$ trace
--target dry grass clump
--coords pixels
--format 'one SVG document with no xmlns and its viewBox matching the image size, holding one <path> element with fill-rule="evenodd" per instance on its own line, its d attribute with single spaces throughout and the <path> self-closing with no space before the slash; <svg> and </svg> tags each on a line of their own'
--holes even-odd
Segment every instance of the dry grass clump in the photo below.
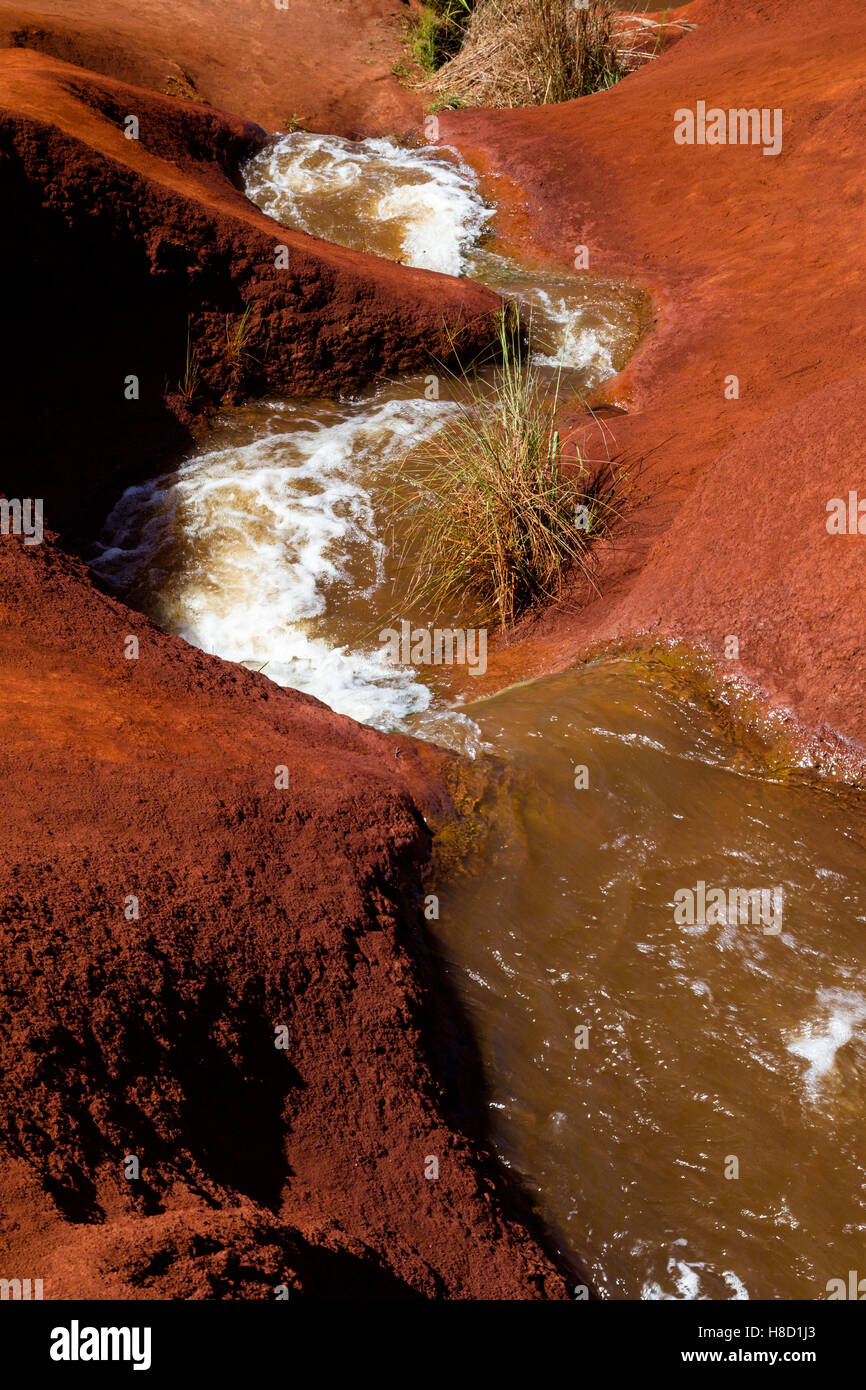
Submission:
<svg viewBox="0 0 866 1390">
<path fill-rule="evenodd" d="M 564 469 L 562 444 L 557 424 L 558 382 L 549 383 L 529 364 L 518 325 L 504 313 L 500 320 L 500 361 L 494 373 L 493 387 L 477 381 L 471 385 L 468 398 L 427 444 L 407 458 L 402 482 L 395 486 L 393 526 L 400 538 L 401 571 L 410 573 L 406 601 L 423 608 L 429 621 L 454 610 L 504 629 L 535 603 L 559 598 L 568 575 L 578 572 L 595 588 L 593 548 L 598 538 L 608 535 L 625 499 L 623 477 L 607 460 L 604 467 L 593 472 L 577 454 L 574 466 Z"/>
<path fill-rule="evenodd" d="M 574 0 L 479 0 L 468 23 L 461 50 L 425 83 L 426 89 L 443 98 L 443 104 L 514 107 L 564 101 L 612 86 L 626 71 L 615 39 L 616 11 L 614 0 L 589 0 L 585 8 L 575 6 Z"/>
<path fill-rule="evenodd" d="M 490 106 L 511 107 L 561 102 L 606 89 L 655 56 L 665 42 L 695 27 L 683 21 L 668 22 L 664 13 L 659 17 L 620 12 L 616 0 L 428 0 L 416 33 L 415 59 L 431 76 L 421 85 L 434 96 L 434 109 L 443 106 Z"/>
</svg>

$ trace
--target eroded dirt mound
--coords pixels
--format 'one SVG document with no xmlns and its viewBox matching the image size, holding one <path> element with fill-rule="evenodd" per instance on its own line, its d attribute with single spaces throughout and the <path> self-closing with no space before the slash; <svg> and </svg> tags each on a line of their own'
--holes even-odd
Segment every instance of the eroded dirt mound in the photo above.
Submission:
<svg viewBox="0 0 866 1390">
<path fill-rule="evenodd" d="M 10 1277 L 45 1277 L 45 1296 L 271 1296 L 279 1283 L 318 1296 L 558 1297 L 566 1285 L 521 1225 L 506 1213 L 494 1168 L 457 1129 L 478 1074 L 455 1005 L 439 976 L 425 937 L 419 892 L 433 822 L 450 808 L 445 755 L 362 727 L 309 698 L 195 651 L 93 589 L 82 565 L 63 556 L 51 538 L 32 548 L 10 538 L 0 541 L 0 698 L 3 702 L 0 993 L 4 1018 L 0 1270 Z"/>
</svg>

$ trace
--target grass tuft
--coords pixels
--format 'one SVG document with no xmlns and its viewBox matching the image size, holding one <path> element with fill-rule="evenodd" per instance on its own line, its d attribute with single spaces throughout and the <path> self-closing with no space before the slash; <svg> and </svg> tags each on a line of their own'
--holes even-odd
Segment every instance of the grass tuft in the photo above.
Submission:
<svg viewBox="0 0 866 1390">
<path fill-rule="evenodd" d="M 409 22 L 408 39 L 413 59 L 426 75 L 430 75 L 458 52 L 465 36 L 467 24 L 472 12 L 473 0 L 427 0 L 421 12 Z"/>
<path fill-rule="evenodd" d="M 251 332 L 250 318 L 252 306 L 246 304 L 243 314 L 233 323 L 231 314 L 225 316 L 226 356 L 230 365 L 242 372 L 246 372 L 258 360 L 249 352 L 248 345 Z"/>
<path fill-rule="evenodd" d="M 630 43 L 623 38 L 615 0 L 586 0 L 585 6 L 576 5 L 574 0 L 477 0 L 468 23 L 464 23 L 461 46 L 425 69 L 433 74 L 424 85 L 434 94 L 468 106 L 495 106 L 514 107 L 562 102 L 613 86 L 630 68 Z"/>
<path fill-rule="evenodd" d="M 536 603 L 560 597 L 567 577 L 579 571 L 597 593 L 592 546 L 609 533 L 623 503 L 623 477 L 609 462 L 594 474 L 578 453 L 566 471 L 558 426 L 559 380 L 551 383 L 530 366 L 515 317 L 504 311 L 499 320 L 499 361 L 493 373 L 493 390 L 476 376 L 469 386 L 469 398 L 435 435 L 406 461 L 401 481 L 395 486 L 393 523 L 402 574 L 409 573 L 405 599 L 410 606 L 423 605 L 428 621 L 459 606 L 465 616 L 505 629 Z"/>
<path fill-rule="evenodd" d="M 186 348 L 184 368 L 184 374 L 178 385 L 179 394 L 187 404 L 191 403 L 197 395 L 199 384 L 199 372 L 198 351 L 192 341 L 191 321 L 188 315 Z"/>
<path fill-rule="evenodd" d="M 617 9 L 612 0 L 595 0 L 584 8 L 578 9 L 575 33 L 575 62 L 569 74 L 571 85 L 569 96 L 576 98 L 613 87 L 626 73 L 628 68 L 618 47 L 616 29 Z"/>
</svg>

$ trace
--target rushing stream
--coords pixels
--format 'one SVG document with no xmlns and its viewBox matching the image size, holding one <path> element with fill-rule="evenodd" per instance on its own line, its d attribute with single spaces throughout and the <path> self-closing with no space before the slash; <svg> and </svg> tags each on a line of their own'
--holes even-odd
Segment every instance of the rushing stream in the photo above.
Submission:
<svg viewBox="0 0 866 1390">
<path fill-rule="evenodd" d="M 436 696 L 436 679 L 388 662 L 377 634 L 395 619 L 394 570 L 383 545 L 393 477 L 405 455 L 453 410 L 460 384 L 443 372 L 439 400 L 427 400 L 427 376 L 407 378 L 345 400 L 278 401 L 228 413 L 204 446 L 178 469 L 125 493 L 108 519 L 93 567 L 164 626 L 209 652 L 262 669 L 276 682 L 315 694 L 337 710 L 386 729 L 402 727 L 471 752 L 477 742 L 472 724 Z M 472 276 L 517 298 L 531 321 L 535 364 L 566 392 L 586 395 L 627 362 L 642 332 L 646 297 L 630 287 L 540 267 L 530 270 L 489 250 L 484 238 L 494 213 L 481 198 L 473 172 L 447 149 L 405 149 L 385 139 L 360 142 L 296 132 L 273 141 L 246 166 L 247 193 L 268 214 L 321 238 L 442 272 Z"/>
<path fill-rule="evenodd" d="M 566 1248 L 581 1255 L 598 1290 L 612 1298 L 824 1298 L 827 1281 L 862 1267 L 866 1218 L 866 874 L 866 805 L 816 783 L 769 780 L 715 729 L 709 713 L 671 688 L 664 665 L 612 660 L 512 689 L 471 709 L 481 731 L 516 776 L 505 822 L 477 871 L 442 888 L 437 931 L 478 1033 L 489 1081 L 492 1134 L 502 1154 L 527 1178 Z M 700 914 L 698 885 L 725 892 L 724 907 Z M 761 906 L 744 912 L 730 893 L 761 889 Z"/>
<path fill-rule="evenodd" d="M 480 863 L 441 889 L 437 935 L 478 1033 L 489 1085 L 491 1138 L 526 1181 L 564 1246 L 581 1257 L 601 1294 L 614 1298 L 826 1297 L 826 1281 L 863 1266 L 866 1159 L 860 1124 L 866 1098 L 866 883 L 863 872 L 866 810 L 826 785 L 763 778 L 697 704 L 687 702 L 653 663 L 613 660 L 528 684 L 456 712 L 425 670 L 392 666 L 376 636 L 394 617 L 394 566 L 384 526 L 389 484 L 404 455 L 445 420 L 460 384 L 428 401 L 422 375 L 342 400 L 280 400 L 228 412 L 203 446 L 175 471 L 124 493 L 107 522 L 93 567 L 164 626 L 210 652 L 263 669 L 276 682 L 309 691 L 340 711 L 383 728 L 406 728 L 481 756 L 494 785 L 500 763 L 509 766 L 507 804 Z M 631 288 L 510 262 L 489 248 L 494 210 L 485 205 L 472 172 L 447 150 L 405 150 L 387 140 L 352 142 L 297 132 L 270 143 L 246 169 L 248 195 L 273 217 L 326 239 L 507 289 L 531 311 L 534 360 L 541 371 L 562 373 L 566 389 L 585 395 L 625 364 L 639 337 L 643 302 Z M 736 889 L 753 895 L 744 921 Z M 725 906 L 701 912 L 714 889 Z"/>
</svg>

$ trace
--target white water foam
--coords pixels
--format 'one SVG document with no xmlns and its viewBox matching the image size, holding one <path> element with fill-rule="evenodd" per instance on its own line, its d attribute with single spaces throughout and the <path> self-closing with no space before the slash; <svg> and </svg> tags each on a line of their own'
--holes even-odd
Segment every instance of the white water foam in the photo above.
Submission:
<svg viewBox="0 0 866 1390">
<path fill-rule="evenodd" d="M 480 194 L 476 173 L 452 150 L 444 147 L 406 148 L 386 138 L 355 141 L 298 131 L 280 136 L 254 156 L 244 170 L 245 191 L 252 202 L 277 221 L 323 239 L 398 259 L 406 264 L 458 276 L 468 276 L 514 296 L 526 306 L 528 317 L 543 343 L 531 358 L 537 367 L 580 371 L 593 386 L 616 374 L 615 357 L 625 326 L 614 295 L 607 294 L 603 304 L 581 300 L 583 279 L 564 272 L 543 284 L 527 285 L 525 272 L 516 262 L 478 246 L 494 215 Z"/>
<path fill-rule="evenodd" d="M 425 437 L 452 407 L 422 399 L 346 405 L 339 423 L 319 426 L 303 417 L 304 428 L 268 435 L 247 445 L 200 454 L 170 474 L 125 492 L 109 517 L 93 568 L 124 591 L 139 586 L 158 599 L 157 615 L 166 627 L 201 649 L 235 662 L 258 666 L 275 682 L 311 693 L 339 712 L 390 729 L 429 707 L 432 693 L 411 668 L 393 666 L 373 638 L 365 645 L 335 645 L 333 636 L 316 634 L 317 620 L 338 603 L 340 588 L 371 595 L 382 578 L 384 552 L 364 474 L 400 456 L 409 442 Z"/>
<path fill-rule="evenodd" d="M 816 1002 L 819 1016 L 806 1022 L 801 1032 L 787 1042 L 787 1051 L 809 1063 L 803 1081 L 810 1098 L 815 1098 L 834 1069 L 838 1051 L 853 1039 L 866 1023 L 866 997 L 856 992 L 839 989 L 824 989 L 817 991 Z"/>
<path fill-rule="evenodd" d="M 274 220 L 326 239 L 329 228 L 323 224 L 323 212 L 331 217 L 335 201 L 352 204 L 356 231 L 349 244 L 357 245 L 366 225 L 364 248 L 388 254 L 377 246 L 377 234 L 397 235 L 402 252 L 400 259 L 410 265 L 458 276 L 466 273 L 466 257 L 493 215 L 480 196 L 473 172 L 452 153 L 436 148 L 410 150 L 386 138 L 354 142 L 338 137 L 295 132 L 281 136 L 249 161 L 244 172 L 246 195 Z"/>
<path fill-rule="evenodd" d="M 707 1291 L 706 1276 L 715 1276 L 729 1289 L 731 1301 L 749 1301 L 749 1293 L 744 1283 L 734 1271 L 727 1270 L 717 1271 L 704 1262 L 690 1263 L 673 1255 L 667 1259 L 667 1272 L 671 1279 L 675 1291 L 666 1293 L 657 1281 L 651 1280 L 645 1282 L 641 1290 L 641 1299 L 649 1301 L 699 1301 L 708 1300 L 714 1296 Z M 686 1240 L 676 1240 L 673 1245 L 686 1245 Z"/>
<path fill-rule="evenodd" d="M 615 374 L 614 355 L 617 348 L 617 325 L 611 322 L 606 324 L 588 323 L 564 294 L 539 288 L 521 293 L 521 299 L 531 310 L 538 308 L 543 316 L 548 335 L 552 341 L 553 351 L 546 353 L 538 351 L 533 353 L 532 360 L 535 366 L 580 370 L 593 380 L 600 382 Z"/>
</svg>

